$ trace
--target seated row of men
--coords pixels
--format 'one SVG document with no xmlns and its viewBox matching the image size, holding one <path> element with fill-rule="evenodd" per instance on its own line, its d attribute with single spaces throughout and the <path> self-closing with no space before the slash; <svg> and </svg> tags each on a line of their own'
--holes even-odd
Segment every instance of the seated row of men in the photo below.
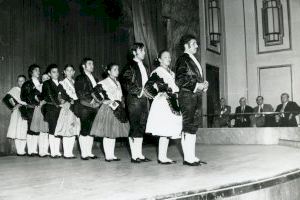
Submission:
<svg viewBox="0 0 300 200">
<path fill-rule="evenodd" d="M 281 93 L 281 103 L 276 108 L 275 113 L 273 107 L 269 104 L 265 104 L 263 96 L 258 96 L 256 99 L 257 106 L 253 108 L 251 106 L 247 105 L 245 97 L 240 98 L 239 102 L 240 106 L 236 107 L 235 113 L 231 115 L 231 107 L 227 105 L 224 98 L 221 98 L 220 101 L 215 110 L 213 123 L 213 127 L 295 127 L 300 126 L 300 122 L 299 118 L 300 114 L 300 108 L 297 103 L 289 100 L 289 94 L 285 93 Z"/>
</svg>

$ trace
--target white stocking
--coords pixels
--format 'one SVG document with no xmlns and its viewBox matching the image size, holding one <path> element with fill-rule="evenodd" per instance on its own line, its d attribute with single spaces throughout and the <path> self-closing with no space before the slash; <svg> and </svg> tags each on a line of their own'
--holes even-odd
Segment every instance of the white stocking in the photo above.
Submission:
<svg viewBox="0 0 300 200">
<path fill-rule="evenodd" d="M 167 162 L 171 161 L 167 156 L 167 152 L 169 141 L 170 140 L 166 137 L 160 137 L 159 140 L 159 145 L 158 156 L 158 160 L 163 162 Z"/>
</svg>

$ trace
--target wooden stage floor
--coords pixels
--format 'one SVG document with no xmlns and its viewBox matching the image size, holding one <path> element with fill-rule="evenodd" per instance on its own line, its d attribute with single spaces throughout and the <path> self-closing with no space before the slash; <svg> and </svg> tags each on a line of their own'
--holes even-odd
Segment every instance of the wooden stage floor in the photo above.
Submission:
<svg viewBox="0 0 300 200">
<path fill-rule="evenodd" d="M 204 160 L 208 162 L 208 165 L 197 167 L 182 166 L 182 157 L 176 145 L 172 145 L 169 149 L 169 157 L 176 159 L 179 163 L 172 165 L 159 165 L 156 161 L 156 148 L 153 146 L 148 146 L 144 148 L 144 154 L 154 160 L 152 162 L 139 164 L 131 164 L 129 158 L 130 158 L 126 148 L 120 147 L 116 149 L 116 153 L 122 160 L 119 162 L 113 162 L 109 163 L 104 161 L 103 155 L 101 151 L 96 152 L 100 159 L 87 161 L 83 161 L 79 159 L 69 160 L 61 159 L 18 157 L 14 156 L 0 157 L 0 200 L 13 200 L 17 199 L 28 200 L 77 200 L 111 199 L 115 200 L 124 199 L 151 199 L 168 197 L 169 194 L 195 191 L 210 190 L 233 184 L 264 179 L 273 177 L 279 174 L 300 168 L 300 149 L 289 147 L 272 145 L 268 146 L 258 145 L 197 145 L 197 154 Z"/>
</svg>

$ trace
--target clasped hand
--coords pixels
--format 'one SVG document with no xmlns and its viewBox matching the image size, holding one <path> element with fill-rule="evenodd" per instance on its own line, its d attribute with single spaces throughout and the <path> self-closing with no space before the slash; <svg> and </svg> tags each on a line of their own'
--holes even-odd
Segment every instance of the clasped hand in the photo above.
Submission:
<svg viewBox="0 0 300 200">
<path fill-rule="evenodd" d="M 208 81 L 204 81 L 203 83 L 197 83 L 197 88 L 196 92 L 206 92 L 208 89 L 209 85 Z"/>
</svg>

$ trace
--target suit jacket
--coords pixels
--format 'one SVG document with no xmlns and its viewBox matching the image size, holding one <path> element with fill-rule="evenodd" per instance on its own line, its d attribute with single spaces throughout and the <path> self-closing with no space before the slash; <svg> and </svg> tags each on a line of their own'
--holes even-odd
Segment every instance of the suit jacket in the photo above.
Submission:
<svg viewBox="0 0 300 200">
<path fill-rule="evenodd" d="M 268 127 L 273 126 L 274 119 L 273 116 L 269 115 L 264 115 L 256 114 L 254 118 L 253 125 L 254 123 L 256 127 Z M 260 112 L 272 112 L 274 111 L 272 105 L 268 104 L 263 104 L 263 110 Z M 254 113 L 258 113 L 259 111 L 259 106 L 256 106 L 254 109 Z"/>
<path fill-rule="evenodd" d="M 128 62 L 123 71 L 121 74 L 121 78 L 120 80 L 123 86 L 124 94 L 125 96 L 138 97 L 141 93 L 143 88 L 142 83 L 142 78 L 141 73 L 139 68 L 138 63 L 133 60 Z M 144 65 L 148 76 L 149 78 L 150 73 L 148 68 Z"/>
<path fill-rule="evenodd" d="M 57 86 L 51 78 L 43 83 L 42 94 L 43 97 L 46 102 L 50 104 L 58 106 L 61 104 L 61 100 L 65 99 L 70 101 L 69 98 L 69 97 L 64 90 L 60 90 L 59 87 L 60 86 Z"/>
<path fill-rule="evenodd" d="M 94 91 L 92 83 L 88 77 L 85 73 L 82 74 L 77 76 L 75 80 L 75 85 L 74 83 L 76 94 L 79 100 L 82 104 L 86 104 L 87 105 L 91 103 L 93 99 L 95 99 Z M 98 82 L 98 81 L 95 77 L 96 82 Z"/>
<path fill-rule="evenodd" d="M 236 114 L 234 118 L 235 118 L 235 127 L 250 127 L 251 125 L 251 115 L 244 115 L 239 113 L 242 113 L 241 108 L 241 106 L 238 106 L 235 111 L 235 115 Z M 253 108 L 247 105 L 245 107 L 244 113 L 251 113 L 253 112 Z"/>
<path fill-rule="evenodd" d="M 177 85 L 180 89 L 181 90 L 189 91 L 193 92 L 195 88 L 197 83 L 201 83 L 205 80 L 204 79 L 199 70 L 197 66 L 187 53 L 185 53 L 177 59 L 175 66 L 175 80 Z"/>
<path fill-rule="evenodd" d="M 285 107 L 284 112 L 294 112 L 290 114 L 287 113 L 283 115 L 280 115 L 279 126 L 284 127 L 297 127 L 297 122 L 294 116 L 300 113 L 300 107 L 297 105 L 298 104 L 292 101 L 289 101 Z M 280 112 L 283 106 L 283 104 L 277 105 L 276 112 Z M 291 114 L 291 119 L 289 119 L 289 118 Z"/>
<path fill-rule="evenodd" d="M 214 127 L 224 127 L 228 126 L 230 118 L 230 116 L 229 116 L 231 112 L 231 107 L 227 105 L 225 105 L 223 109 L 222 109 L 220 105 L 215 109 L 214 115 L 215 113 L 214 120 Z M 221 113 L 222 111 L 222 115 Z"/>
<path fill-rule="evenodd" d="M 34 98 L 37 96 L 40 100 L 42 99 L 41 94 L 36 88 L 31 78 L 30 80 L 26 81 L 22 86 L 21 90 L 21 94 L 20 96 L 22 101 L 26 102 L 27 104 L 31 106 L 35 106 L 39 105 L 39 101 L 38 101 Z"/>
</svg>

